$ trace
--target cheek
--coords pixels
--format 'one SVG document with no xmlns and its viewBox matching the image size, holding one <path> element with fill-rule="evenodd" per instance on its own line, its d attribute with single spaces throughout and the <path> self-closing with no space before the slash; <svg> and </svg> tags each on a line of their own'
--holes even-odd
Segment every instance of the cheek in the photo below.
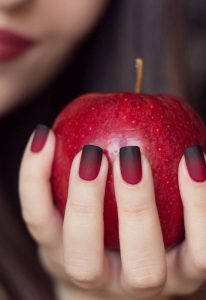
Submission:
<svg viewBox="0 0 206 300">
<path fill-rule="evenodd" d="M 43 26 L 47 32 L 51 36 L 57 34 L 62 37 L 69 37 L 72 39 L 77 39 L 81 37 L 87 33 L 95 24 L 98 20 L 100 16 L 104 11 L 109 0 L 52 0 L 41 0 L 39 6 L 39 19 L 44 23 Z"/>
<path fill-rule="evenodd" d="M 0 71 L 0 87 L 4 87 L 0 89 L 0 115 L 15 106 L 26 97 L 27 97 L 44 86 L 44 84 L 51 80 L 63 65 L 64 60 L 69 58 L 78 42 L 89 32 L 98 20 L 100 16 L 104 11 L 109 0 L 37 0 L 25 11 L 19 14 L 19 18 L 25 23 L 25 31 L 28 31 L 28 35 L 37 36 L 38 45 L 25 57 L 11 64 L 10 68 L 6 68 L 4 75 Z"/>
<path fill-rule="evenodd" d="M 13 62 L 9 66 L 5 66 L 4 72 L 0 72 L 0 117 L 9 110 L 13 109 L 21 103 L 28 99 L 33 94 L 45 86 L 61 69 L 64 64 L 65 59 L 69 60 L 72 50 L 68 45 L 65 45 L 65 40 L 59 39 L 59 41 L 54 42 L 50 40 L 39 45 L 33 49 L 24 56 Z"/>
</svg>

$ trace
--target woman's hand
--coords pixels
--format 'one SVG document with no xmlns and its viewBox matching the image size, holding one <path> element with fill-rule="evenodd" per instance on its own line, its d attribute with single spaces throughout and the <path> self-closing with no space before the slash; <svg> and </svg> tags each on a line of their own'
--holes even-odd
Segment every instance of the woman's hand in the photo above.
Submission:
<svg viewBox="0 0 206 300">
<path fill-rule="evenodd" d="M 64 295 L 69 295 L 74 299 L 94 299 L 162 299 L 166 296 L 188 294 L 198 289 L 206 277 L 206 182 L 199 183 L 192 180 L 188 173 L 184 156 L 181 160 L 179 167 L 179 185 L 183 202 L 186 234 L 186 240 L 181 244 L 166 254 L 164 248 L 159 220 L 155 202 L 151 169 L 146 157 L 141 154 L 141 161 L 137 153 L 132 155 L 121 154 L 121 165 L 119 155 L 115 160 L 113 166 L 115 190 L 118 209 L 121 258 L 118 252 L 104 250 L 103 235 L 103 201 L 108 168 L 108 162 L 103 154 L 98 174 L 97 170 L 100 154 L 99 149 L 90 148 L 90 154 L 84 152 L 84 162 L 81 161 L 82 152 L 79 152 L 73 160 L 69 183 L 69 192 L 64 221 L 53 203 L 50 183 L 51 167 L 53 159 L 55 143 L 55 138 L 52 131 L 40 130 L 35 135 L 35 144 L 32 136 L 26 148 L 21 167 L 19 186 L 23 217 L 31 234 L 38 244 L 40 257 L 44 266 L 54 280 L 60 299 L 64 299 Z M 90 180 L 82 179 L 79 175 L 79 165 L 83 169 L 87 163 L 88 171 L 96 166 L 97 178 Z M 126 168 L 128 164 L 134 165 L 135 159 L 142 165 L 142 172 L 138 168 L 138 175 L 133 169 L 133 178 L 138 183 L 130 184 L 124 180 L 130 180 Z M 81 175 L 88 179 L 89 173 Z"/>
</svg>

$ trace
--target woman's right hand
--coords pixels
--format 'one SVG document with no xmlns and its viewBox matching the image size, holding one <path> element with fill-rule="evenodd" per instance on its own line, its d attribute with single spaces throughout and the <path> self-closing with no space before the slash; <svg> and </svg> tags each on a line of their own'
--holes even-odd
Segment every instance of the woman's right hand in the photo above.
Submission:
<svg viewBox="0 0 206 300">
<path fill-rule="evenodd" d="M 196 290 L 203 281 L 204 266 L 199 266 L 185 270 L 185 277 L 179 255 L 184 251 L 185 255 L 181 257 L 182 262 L 191 264 L 190 252 L 186 252 L 188 241 L 175 248 L 166 255 L 164 247 L 158 215 L 155 202 L 151 169 L 146 157 L 142 154 L 142 164 L 143 178 L 139 184 L 133 185 L 126 184 L 120 174 L 118 155 L 113 164 L 115 190 L 119 217 L 119 228 L 121 255 L 117 252 L 104 249 L 104 227 L 103 212 L 105 187 L 108 169 L 107 157 L 103 154 L 100 167 L 97 177 L 92 180 L 86 180 L 80 177 L 79 168 L 81 164 L 82 150 L 77 154 L 73 161 L 70 174 L 68 199 L 64 219 L 63 220 L 53 202 L 50 181 L 52 163 L 54 155 L 55 137 L 52 131 L 48 131 L 45 127 L 40 127 L 30 139 L 26 148 L 21 166 L 19 187 L 23 218 L 31 235 L 38 244 L 40 259 L 43 265 L 53 279 L 58 294 L 60 299 L 99 299 L 125 299 L 165 299 L 166 295 L 181 294 L 187 294 Z M 188 194 L 195 194 L 195 189 L 201 195 L 201 190 L 206 189 L 204 183 L 201 187 L 190 184 L 184 174 L 186 171 L 183 159 L 179 171 L 186 181 L 180 187 L 186 210 L 186 215 L 188 219 L 188 205 L 185 196 L 190 188 L 194 190 Z M 86 164 L 87 171 L 94 167 L 94 156 L 98 164 L 99 150 L 95 154 L 93 150 L 84 155 L 84 169 Z M 197 225 L 197 221 L 189 222 L 188 237 L 192 238 L 192 229 Z M 204 230 L 200 228 L 200 242 L 204 234 Z"/>
</svg>

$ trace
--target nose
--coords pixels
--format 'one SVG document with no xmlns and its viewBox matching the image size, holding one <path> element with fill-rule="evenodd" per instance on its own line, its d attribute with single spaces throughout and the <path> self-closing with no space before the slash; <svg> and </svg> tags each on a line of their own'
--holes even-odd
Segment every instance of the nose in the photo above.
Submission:
<svg viewBox="0 0 206 300">
<path fill-rule="evenodd" d="M 26 4 L 32 2 L 32 0 L 0 0 L 0 10 L 10 10 L 15 9 L 15 8 L 24 4 Z"/>
</svg>

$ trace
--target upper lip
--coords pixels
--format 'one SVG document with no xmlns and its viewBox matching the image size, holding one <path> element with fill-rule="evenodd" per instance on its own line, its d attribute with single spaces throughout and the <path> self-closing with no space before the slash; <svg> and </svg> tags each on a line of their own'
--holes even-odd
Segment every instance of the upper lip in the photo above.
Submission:
<svg viewBox="0 0 206 300">
<path fill-rule="evenodd" d="M 9 46 L 9 45 L 20 46 L 28 46 L 34 43 L 35 42 L 31 39 L 19 33 L 17 33 L 13 31 L 7 29 L 1 28 L 0 29 L 0 44 L 2 44 L 2 43 Z"/>
</svg>

